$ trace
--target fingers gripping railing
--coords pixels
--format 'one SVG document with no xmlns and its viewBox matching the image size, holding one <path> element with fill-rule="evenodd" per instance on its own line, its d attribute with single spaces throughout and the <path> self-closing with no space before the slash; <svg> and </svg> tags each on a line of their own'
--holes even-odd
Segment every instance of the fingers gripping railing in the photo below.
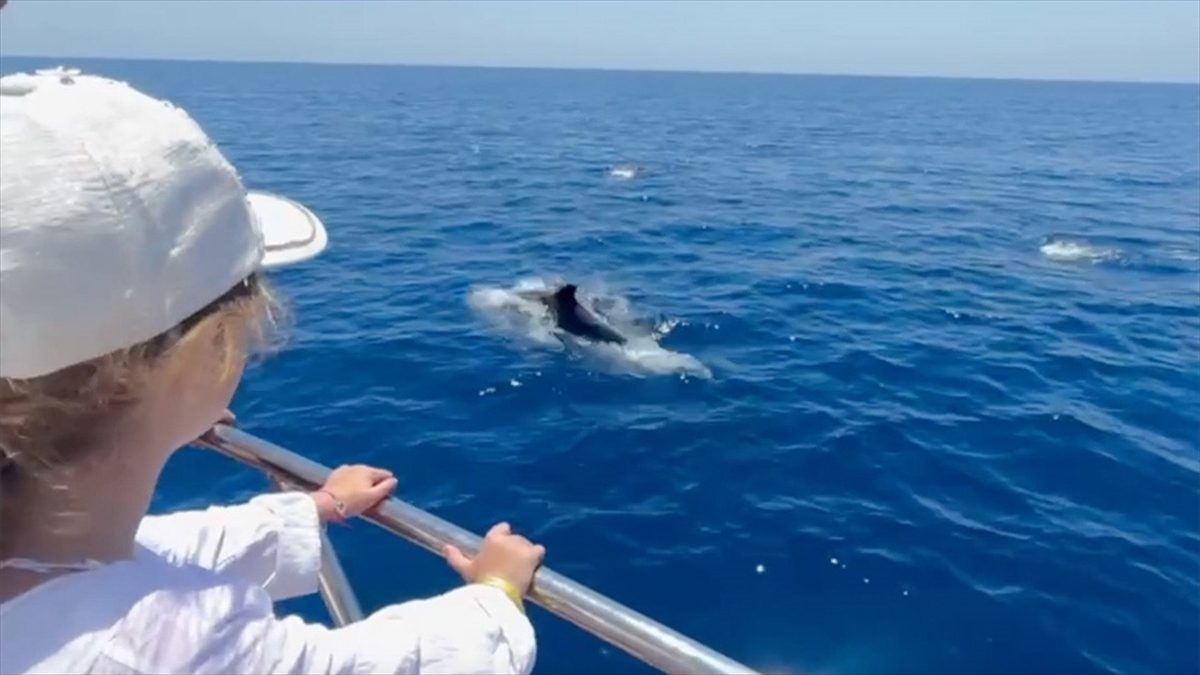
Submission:
<svg viewBox="0 0 1200 675">
<path fill-rule="evenodd" d="M 529 600 L 660 670 L 670 673 L 755 673 L 751 669 L 687 637 L 568 578 L 543 567 L 536 573 Z M 234 428 L 218 425 L 203 439 L 203 444 L 262 471 L 280 484 L 303 489 L 314 489 L 324 483 L 331 469 L 281 447 Z M 440 518 L 397 499 L 388 499 L 363 517 L 374 524 L 439 555 L 445 544 L 452 544 L 469 553 L 478 552 L 481 542 L 479 537 Z M 331 546 L 326 539 L 323 547 L 322 596 L 339 625 L 362 616 Z"/>
</svg>

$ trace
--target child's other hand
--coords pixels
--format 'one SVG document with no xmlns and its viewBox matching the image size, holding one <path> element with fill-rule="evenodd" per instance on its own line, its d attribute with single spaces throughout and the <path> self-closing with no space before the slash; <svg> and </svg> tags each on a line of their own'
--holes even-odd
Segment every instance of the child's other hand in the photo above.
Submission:
<svg viewBox="0 0 1200 675">
<path fill-rule="evenodd" d="M 534 544 L 524 537 L 512 533 L 509 524 L 503 522 L 491 528 L 484 539 L 482 548 L 474 558 L 469 558 L 456 547 L 448 544 L 443 551 L 449 565 L 469 584 L 490 576 L 500 577 L 512 584 L 523 594 L 529 591 L 534 573 L 544 559 L 545 547 Z"/>
</svg>

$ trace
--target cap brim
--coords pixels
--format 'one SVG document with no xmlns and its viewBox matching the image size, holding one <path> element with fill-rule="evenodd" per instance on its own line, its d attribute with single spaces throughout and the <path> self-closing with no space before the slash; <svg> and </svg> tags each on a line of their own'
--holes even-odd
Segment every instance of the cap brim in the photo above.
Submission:
<svg viewBox="0 0 1200 675">
<path fill-rule="evenodd" d="M 304 206 L 288 198 L 264 192 L 250 191 L 247 197 L 251 210 L 257 219 L 263 236 L 264 252 L 261 268 L 270 268 L 282 266 L 310 259 L 324 250 L 328 242 L 326 230 L 319 218 Z"/>
</svg>

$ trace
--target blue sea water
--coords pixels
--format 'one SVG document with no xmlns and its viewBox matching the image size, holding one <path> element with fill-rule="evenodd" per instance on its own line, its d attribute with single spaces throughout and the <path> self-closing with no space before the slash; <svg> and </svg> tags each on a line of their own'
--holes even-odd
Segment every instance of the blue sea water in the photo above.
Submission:
<svg viewBox="0 0 1200 675">
<path fill-rule="evenodd" d="M 244 427 L 329 464 L 364 461 L 394 469 L 407 500 L 479 532 L 501 518 L 549 548 L 548 564 L 752 666 L 778 673 L 1179 673 L 1200 671 L 1200 92 L 1197 86 L 292 65 L 85 61 L 71 63 L 128 80 L 191 111 L 254 187 L 283 192 L 311 205 L 330 227 L 332 245 L 322 259 L 276 276 L 297 317 L 286 348 L 250 372 L 234 404 Z M 467 302 L 473 290 L 556 276 L 576 280 L 670 329 L 661 346 L 704 363 L 712 377 L 607 366 L 500 329 Z M 365 524 L 331 532 L 367 608 L 446 590 L 456 582 L 440 561 Z M 265 487 L 261 477 L 201 451 L 184 451 L 169 465 L 156 509 L 242 499 Z M 646 667 L 542 611 L 533 611 L 542 673 L 645 672 Z M 319 601 L 308 598 L 285 607 L 324 620 Z M 57 63 L 5 57 L 5 72 Z M 640 167 L 632 178 L 611 169 L 627 163 Z"/>
</svg>

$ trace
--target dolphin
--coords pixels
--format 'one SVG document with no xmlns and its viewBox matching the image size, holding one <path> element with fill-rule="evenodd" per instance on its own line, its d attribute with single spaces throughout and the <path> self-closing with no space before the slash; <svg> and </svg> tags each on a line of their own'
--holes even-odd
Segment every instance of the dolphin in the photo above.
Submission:
<svg viewBox="0 0 1200 675">
<path fill-rule="evenodd" d="M 592 312 L 579 302 L 576 296 L 577 286 L 573 284 L 565 284 L 552 293 L 547 292 L 535 294 L 536 299 L 542 302 L 549 310 L 558 328 L 567 333 L 597 342 L 605 342 L 625 345 L 627 339 L 607 325 Z"/>
</svg>

